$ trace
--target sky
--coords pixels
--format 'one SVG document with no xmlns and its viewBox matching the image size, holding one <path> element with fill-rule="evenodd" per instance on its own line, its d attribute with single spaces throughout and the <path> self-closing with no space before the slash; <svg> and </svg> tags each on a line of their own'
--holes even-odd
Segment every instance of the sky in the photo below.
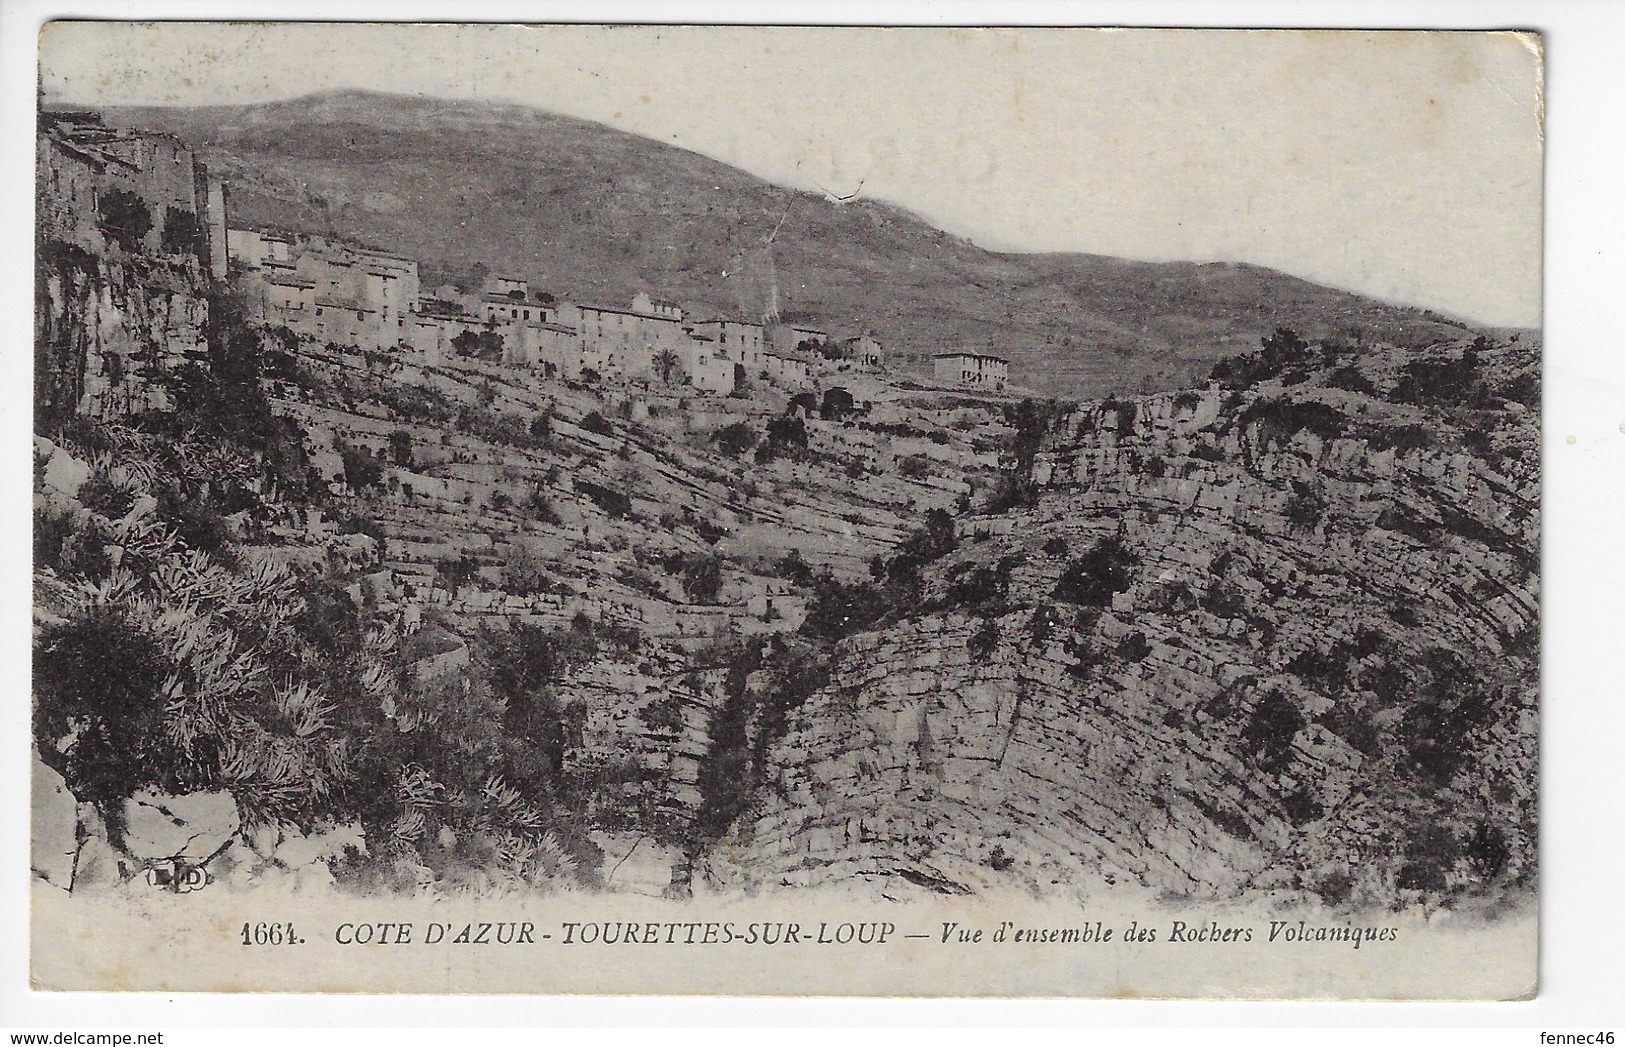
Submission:
<svg viewBox="0 0 1625 1047">
<path fill-rule="evenodd" d="M 1253 261 L 1322 282 L 1497 325 L 1539 326 L 1541 315 L 1542 98 L 1539 41 L 1511 34 L 1023 29 L 121 23 L 52 24 L 41 36 L 41 83 L 46 98 L 93 104 L 245 104 L 341 88 L 520 102 L 597 121 L 712 156 L 776 182 L 843 195 L 855 192 L 901 204 L 951 232 L 998 250 L 1086 252 L 1151 260 Z"/>
</svg>

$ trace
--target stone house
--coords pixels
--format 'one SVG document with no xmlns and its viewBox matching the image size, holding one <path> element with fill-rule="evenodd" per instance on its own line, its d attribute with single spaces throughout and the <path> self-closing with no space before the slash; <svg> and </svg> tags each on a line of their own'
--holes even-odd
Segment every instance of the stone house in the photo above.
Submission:
<svg viewBox="0 0 1625 1047">
<path fill-rule="evenodd" d="M 812 360 L 804 354 L 769 350 L 763 353 L 763 368 L 770 377 L 793 384 L 801 384 L 810 380 L 813 368 Z"/>
<path fill-rule="evenodd" d="M 411 316 L 407 332 L 407 345 L 423 365 L 440 366 L 458 355 L 453 341 L 467 332 L 479 333 L 487 329 L 484 322 L 472 316 L 444 311 L 425 312 L 416 310 Z"/>
<path fill-rule="evenodd" d="M 290 237 L 251 230 L 229 230 L 226 237 L 234 259 L 242 269 L 240 284 L 262 322 L 285 325 L 306 339 L 375 351 L 401 348 L 410 344 L 417 332 L 409 328 L 420 291 L 417 261 L 324 237 L 309 235 Z"/>
<path fill-rule="evenodd" d="M 99 254 L 108 248 L 105 206 L 115 192 L 130 194 L 143 205 L 151 222 L 133 248 L 152 257 L 195 258 L 209 276 L 221 280 L 227 273 L 228 243 L 225 188 L 178 138 L 165 133 L 104 127 L 97 113 L 41 112 L 36 154 L 37 228 L 42 238 L 71 243 Z"/>
<path fill-rule="evenodd" d="M 679 305 L 670 301 L 654 298 L 646 292 L 641 292 L 632 299 L 631 308 L 636 312 L 682 323 L 686 318 L 686 311 Z"/>
<path fill-rule="evenodd" d="M 653 373 L 655 358 L 663 351 L 669 351 L 681 359 L 689 352 L 690 337 L 681 319 L 671 315 L 600 305 L 576 304 L 560 310 L 561 326 L 574 326 L 581 336 L 583 369 L 590 368 L 602 376 L 622 378 Z"/>
<path fill-rule="evenodd" d="M 881 344 L 870 335 L 862 335 L 847 340 L 844 345 L 848 359 L 860 367 L 877 370 L 884 367 L 884 359 Z"/>
<path fill-rule="evenodd" d="M 940 383 L 957 386 L 1002 389 L 1008 384 L 1009 364 L 1004 358 L 976 351 L 954 351 L 935 354 L 933 358 L 933 377 Z"/>
<path fill-rule="evenodd" d="M 792 354 L 802 351 L 801 347 L 807 343 L 821 345 L 829 342 L 829 333 L 823 330 L 806 326 L 781 323 L 769 325 L 765 330 L 769 346 L 773 350 L 783 354 Z"/>
<path fill-rule="evenodd" d="M 697 389 L 725 396 L 732 392 L 735 384 L 735 363 L 720 354 L 720 348 L 708 337 L 694 334 L 689 340 L 686 350 L 679 355 L 680 365 L 689 382 Z"/>
<path fill-rule="evenodd" d="M 692 332 L 695 336 L 709 338 L 715 343 L 717 357 L 744 365 L 747 373 L 753 375 L 759 373 L 764 364 L 764 329 L 762 325 L 748 322 L 716 318 L 697 322 L 693 325 Z"/>
<path fill-rule="evenodd" d="M 249 270 L 261 270 L 270 262 L 292 265 L 293 249 L 291 238 L 271 232 L 248 229 L 228 229 L 227 234 L 228 251 L 230 260 Z"/>
<path fill-rule="evenodd" d="M 517 277 L 492 274 L 487 277 L 481 287 L 481 296 L 501 298 L 505 300 L 524 301 L 530 297 L 528 281 Z"/>
</svg>

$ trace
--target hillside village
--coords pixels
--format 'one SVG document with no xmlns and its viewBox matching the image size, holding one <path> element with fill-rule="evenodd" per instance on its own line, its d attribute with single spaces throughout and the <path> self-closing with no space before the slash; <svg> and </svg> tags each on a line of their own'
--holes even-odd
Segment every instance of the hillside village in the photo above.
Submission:
<svg viewBox="0 0 1625 1047">
<path fill-rule="evenodd" d="M 582 488 L 635 499 L 654 517 L 672 514 L 731 531 L 775 530 L 757 555 L 799 550 L 856 569 L 894 542 L 911 517 L 969 496 L 973 475 L 991 476 L 998 467 L 1000 420 L 943 430 L 935 424 L 951 415 L 904 402 L 933 391 L 886 374 L 880 344 L 862 334 L 839 340 L 814 327 L 728 318 L 689 318 L 680 306 L 641 294 L 624 307 L 564 302 L 516 277 L 488 274 L 478 286 L 422 289 L 415 260 L 313 234 L 284 234 L 228 227 L 224 188 L 169 136 L 108 130 L 86 118 L 53 121 L 42 161 L 42 185 L 70 187 L 52 235 L 89 244 L 98 241 L 96 197 L 129 192 L 170 223 L 147 231 L 140 248 L 174 242 L 182 214 L 207 214 L 196 234 L 196 256 L 242 305 L 243 318 L 284 340 L 269 381 L 274 409 L 307 429 L 313 461 L 330 493 L 344 500 L 375 500 L 356 484 L 355 452 L 372 458 L 399 505 L 382 506 L 381 526 L 401 528 L 386 541 L 393 590 L 413 592 L 404 621 L 421 621 L 417 600 L 452 603 L 451 590 L 435 586 L 437 560 L 457 552 L 470 515 L 524 515 L 526 499 L 549 498 L 560 534 L 608 538 L 617 518 L 580 495 Z M 772 525 L 741 519 L 740 486 L 754 474 L 772 484 L 775 470 L 745 468 L 707 483 L 682 474 L 712 455 L 680 456 L 683 443 L 779 415 L 796 419 L 795 437 L 841 465 L 831 485 L 852 489 L 862 476 L 868 513 L 853 512 L 850 489 L 821 506 L 814 493 Z M 100 368 L 89 367 L 80 409 L 106 418 L 134 412 L 158 396 L 121 354 L 110 353 Z M 516 430 L 494 440 L 489 433 L 450 434 L 390 402 L 405 391 L 447 411 L 474 400 L 480 418 Z M 561 483 L 559 458 L 542 452 L 542 429 L 578 443 L 588 461 Z M 480 588 L 478 578 L 455 593 L 458 607 L 527 608 L 527 600 Z M 207 188 L 201 208 L 158 179 L 172 167 Z M 271 528 L 282 541 L 329 538 L 330 521 Z M 740 583 L 739 605 L 763 607 L 775 586 L 762 578 Z M 837 535 L 839 548 L 817 549 L 784 534 Z M 443 536 L 421 523 L 448 511 L 456 520 Z M 956 386 L 990 388 L 979 376 L 959 381 L 955 372 L 934 395 Z M 380 387 L 366 392 L 349 388 L 358 374 Z M 494 553 L 500 532 L 481 551 Z"/>
<path fill-rule="evenodd" d="M 421 287 L 418 260 L 325 234 L 234 225 L 228 188 L 172 136 L 103 126 L 89 113 L 46 113 L 40 122 L 36 347 L 36 792 L 35 872 L 66 890 L 130 886 L 154 868 L 201 870 L 228 882 L 441 892 L 571 884 L 660 895 L 858 882 L 887 897 L 993 889 L 1002 882 L 1087 896 L 1120 879 L 1207 898 L 1260 888 L 1365 905 L 1531 882 L 1538 503 L 1538 347 L 1480 337 L 1419 346 L 1310 344 L 1284 328 L 1192 390 L 1070 406 L 1024 396 L 996 349 L 944 347 L 929 375 L 900 371 L 865 331 L 687 311 L 652 288 L 622 305 L 564 300 L 522 276 L 470 273 L 464 283 Z M 110 718 L 104 695 L 129 696 Z"/>
</svg>

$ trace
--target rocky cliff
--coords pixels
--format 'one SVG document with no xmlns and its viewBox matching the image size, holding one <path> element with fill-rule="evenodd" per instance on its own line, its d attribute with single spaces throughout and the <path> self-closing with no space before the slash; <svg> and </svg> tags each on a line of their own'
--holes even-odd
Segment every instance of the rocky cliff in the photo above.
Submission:
<svg viewBox="0 0 1625 1047">
<path fill-rule="evenodd" d="M 209 198 L 208 174 L 179 142 L 157 133 L 113 131 L 94 123 L 44 119 L 36 144 L 36 229 L 35 404 L 39 430 L 47 430 L 74 417 L 113 418 L 173 408 L 167 386 L 187 361 L 205 361 L 212 255 L 223 251 L 223 214 L 217 215 L 218 235 L 211 238 L 206 202 Z"/>
<path fill-rule="evenodd" d="M 41 252 L 36 295 L 36 413 L 49 422 L 76 416 L 112 418 L 172 408 L 166 380 L 186 363 L 207 359 L 205 332 L 208 316 L 207 281 L 188 268 L 156 269 L 143 260 L 73 250 L 61 245 L 49 245 Z"/>
<path fill-rule="evenodd" d="M 1032 503 L 963 522 L 960 547 L 931 567 L 925 612 L 842 642 L 827 686 L 803 705 L 771 749 L 769 786 L 701 872 L 724 884 L 870 882 L 880 891 L 978 891 L 997 883 L 1090 894 L 1124 879 L 1178 895 L 1217 898 L 1256 888 L 1313 892 L 1330 902 L 1392 902 L 1410 892 L 1475 887 L 1533 876 L 1537 651 L 1538 456 L 1532 403 L 1538 351 L 1516 344 L 1489 350 L 1483 345 L 1365 352 L 1351 365 L 1226 389 L 1087 405 L 1053 418 L 1025 467 Z"/>
</svg>

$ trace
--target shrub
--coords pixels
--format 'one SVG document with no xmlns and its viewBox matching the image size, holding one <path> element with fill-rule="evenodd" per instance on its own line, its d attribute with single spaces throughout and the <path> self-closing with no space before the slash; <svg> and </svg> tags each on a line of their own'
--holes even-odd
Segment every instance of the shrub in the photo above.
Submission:
<svg viewBox="0 0 1625 1047">
<path fill-rule="evenodd" d="M 213 496 L 176 478 L 170 478 L 160 485 L 155 493 L 158 515 L 173 527 L 184 543 L 190 548 L 221 557 L 233 556 L 233 535 Z"/>
<path fill-rule="evenodd" d="M 1285 380 L 1302 380 L 1305 370 L 1313 362 L 1308 343 L 1290 328 L 1277 327 L 1274 333 L 1262 338 L 1260 351 L 1223 360 L 1216 364 L 1210 373 L 1211 379 L 1230 389 L 1244 389 L 1270 378 L 1279 377 Z"/>
<path fill-rule="evenodd" d="M 924 525 L 907 536 L 899 545 L 885 568 L 885 575 L 891 580 L 911 585 L 916 583 L 919 570 L 923 565 L 941 558 L 958 547 L 956 528 L 952 518 L 944 509 L 936 508 L 927 512 Z"/>
<path fill-rule="evenodd" d="M 894 607 L 885 589 L 878 585 L 862 582 L 843 582 L 827 570 L 815 577 L 802 630 L 809 637 L 834 641 L 867 629 L 882 619 Z"/>
<path fill-rule="evenodd" d="M 997 648 L 999 637 L 998 622 L 996 618 L 989 616 L 982 618 L 976 631 L 971 634 L 967 641 L 967 649 L 974 663 L 985 663 Z"/>
<path fill-rule="evenodd" d="M 146 237 L 153 227 L 153 217 L 146 203 L 139 195 L 123 189 L 115 188 L 100 194 L 98 201 L 99 224 L 105 236 L 126 251 L 139 252 Z"/>
<path fill-rule="evenodd" d="M 1307 787 L 1300 786 L 1284 797 L 1281 802 L 1288 820 L 1295 826 L 1301 826 L 1321 818 L 1324 814 L 1324 807 Z"/>
<path fill-rule="evenodd" d="M 1139 562 L 1116 536 L 1104 538 L 1085 554 L 1073 560 L 1059 578 L 1052 595 L 1056 599 L 1083 606 L 1109 606 L 1113 595 L 1126 590 L 1130 583 L 1129 570 Z"/>
<path fill-rule="evenodd" d="M 801 588 L 810 585 L 813 580 L 813 573 L 811 568 L 802 557 L 798 550 L 792 549 L 780 559 L 777 566 L 778 574 Z"/>
<path fill-rule="evenodd" d="M 1286 519 L 1292 527 L 1302 530 L 1313 530 L 1321 522 L 1326 508 L 1323 498 L 1311 488 L 1294 481 L 1294 490 L 1287 500 L 1284 511 Z"/>
<path fill-rule="evenodd" d="M 928 460 L 920 456 L 911 456 L 898 461 L 898 473 L 907 479 L 924 479 L 932 474 L 931 464 Z"/>
<path fill-rule="evenodd" d="M 1326 403 L 1315 400 L 1297 400 L 1282 397 L 1257 400 L 1242 412 L 1238 419 L 1239 428 L 1245 430 L 1255 424 L 1258 428 L 1258 447 L 1266 449 L 1273 444 L 1284 444 L 1300 431 L 1310 431 L 1325 441 L 1331 441 L 1344 435 L 1348 427 L 1348 420 L 1337 409 Z"/>
<path fill-rule="evenodd" d="M 1377 389 L 1356 364 L 1350 363 L 1339 368 L 1332 372 L 1328 379 L 1328 384 L 1335 388 L 1367 396 L 1377 396 Z"/>
<path fill-rule="evenodd" d="M 622 519 L 630 513 L 632 506 L 631 497 L 620 491 L 610 489 L 595 483 L 577 478 L 574 482 L 575 489 L 584 494 L 599 508 L 614 519 Z"/>
<path fill-rule="evenodd" d="M 596 410 L 585 415 L 579 424 L 581 428 L 599 435 L 608 436 L 613 435 L 613 425 Z"/>
<path fill-rule="evenodd" d="M 479 578 L 481 565 L 477 558 L 466 552 L 453 559 L 441 561 L 437 568 L 437 572 L 442 582 L 454 596 L 464 587 Z"/>
<path fill-rule="evenodd" d="M 451 344 L 459 356 L 500 364 L 504 355 L 505 343 L 502 335 L 492 330 L 477 331 L 466 329 L 452 338 Z M 492 388 L 490 400 L 481 405 L 488 406 L 495 398 L 495 392 Z M 481 389 L 482 395 L 489 385 Z"/>
<path fill-rule="evenodd" d="M 373 457 L 365 451 L 346 443 L 341 443 L 338 449 L 341 457 L 345 482 L 358 494 L 367 489 L 380 483 L 383 475 L 383 469 Z"/>
<path fill-rule="evenodd" d="M 1151 653 L 1151 645 L 1143 632 L 1136 630 L 1124 636 L 1119 643 L 1117 650 L 1118 656 L 1129 662 L 1141 662 Z"/>
<path fill-rule="evenodd" d="M 833 387 L 824 391 L 820 407 L 820 416 L 825 419 L 838 421 L 851 415 L 854 409 L 854 398 L 848 390 L 840 387 Z"/>
<path fill-rule="evenodd" d="M 711 439 L 723 452 L 736 457 L 745 453 L 756 445 L 758 436 L 753 427 L 743 422 L 737 422 L 721 428 L 711 434 Z"/>
<path fill-rule="evenodd" d="M 645 705 L 637 714 L 646 726 L 652 730 L 672 735 L 680 734 L 684 726 L 683 701 L 674 694 L 667 694 Z"/>
<path fill-rule="evenodd" d="M 397 428 L 389 433 L 388 442 L 392 458 L 396 465 L 405 468 L 410 468 L 413 464 L 413 445 L 411 435 L 407 430 Z"/>
<path fill-rule="evenodd" d="M 1406 844 L 1403 861 L 1396 880 L 1398 888 L 1440 893 L 1448 887 L 1451 873 L 1460 854 L 1460 842 L 1446 826 L 1429 824 L 1414 829 Z"/>
<path fill-rule="evenodd" d="M 1470 867 L 1482 879 L 1489 880 L 1499 876 L 1504 871 L 1510 860 L 1510 851 L 1505 833 L 1499 826 L 1484 822 L 1479 822 L 1467 839 L 1463 849 Z"/>
<path fill-rule="evenodd" d="M 945 601 L 949 607 L 974 607 L 990 605 L 996 608 L 1002 605 L 1008 591 L 1009 581 L 1009 567 L 1002 569 L 972 564 L 962 564 L 956 569 L 949 582 Z"/>
<path fill-rule="evenodd" d="M 83 801 L 106 804 L 122 800 L 143 787 L 159 787 L 173 792 L 204 785 L 202 763 L 170 745 L 163 684 L 176 667 L 164 654 L 157 641 L 113 606 L 97 606 L 66 622 L 43 627 L 37 642 L 34 665 L 34 735 L 42 756 L 57 766 L 76 796 Z M 72 736 L 66 751 L 59 754 L 58 744 Z"/>
<path fill-rule="evenodd" d="M 202 241 L 200 226 L 196 214 L 169 205 L 166 209 L 161 241 L 161 250 L 167 254 L 196 254 Z"/>
<path fill-rule="evenodd" d="M 1467 402 L 1473 394 L 1477 368 L 1477 358 L 1469 352 L 1456 359 L 1414 360 L 1405 367 L 1394 389 L 1393 398 L 1399 401 L 1419 405 L 1459 405 Z"/>
<path fill-rule="evenodd" d="M 682 581 L 685 593 L 692 602 L 700 604 L 716 604 L 723 581 L 722 561 L 716 555 L 701 555 L 689 558 L 682 568 Z"/>
<path fill-rule="evenodd" d="M 756 448 L 755 461 L 759 464 L 764 464 L 780 457 L 800 458 L 809 446 L 805 420 L 799 416 L 780 416 L 769 421 L 766 428 L 766 441 Z"/>
<path fill-rule="evenodd" d="M 114 481 L 104 469 L 97 469 L 80 488 L 77 498 L 85 507 L 112 520 L 120 519 L 130 512 L 134 505 L 137 490 L 131 485 Z"/>
<path fill-rule="evenodd" d="M 1538 406 L 1540 399 L 1540 376 L 1538 370 L 1530 369 L 1517 374 L 1506 380 L 1499 388 L 1499 393 L 1504 399 L 1516 402 L 1532 408 Z"/>
<path fill-rule="evenodd" d="M 501 588 L 506 592 L 521 596 L 530 596 L 550 591 L 545 564 L 523 547 L 517 547 L 510 551 L 501 568 Z"/>
<path fill-rule="evenodd" d="M 1042 546 L 1042 550 L 1046 555 L 1058 557 L 1065 556 L 1068 552 L 1068 544 L 1065 538 L 1057 535 L 1047 539 Z"/>
<path fill-rule="evenodd" d="M 532 489 L 527 498 L 526 505 L 527 510 L 532 518 L 541 523 L 554 526 L 561 524 L 562 520 L 556 510 L 550 497 L 540 489 Z"/>
<path fill-rule="evenodd" d="M 1256 702 L 1241 736 L 1250 753 L 1257 761 L 1260 768 L 1271 774 L 1281 774 L 1291 762 L 1293 738 L 1306 726 L 1306 720 L 1296 704 L 1286 695 L 1272 690 Z"/>
</svg>

